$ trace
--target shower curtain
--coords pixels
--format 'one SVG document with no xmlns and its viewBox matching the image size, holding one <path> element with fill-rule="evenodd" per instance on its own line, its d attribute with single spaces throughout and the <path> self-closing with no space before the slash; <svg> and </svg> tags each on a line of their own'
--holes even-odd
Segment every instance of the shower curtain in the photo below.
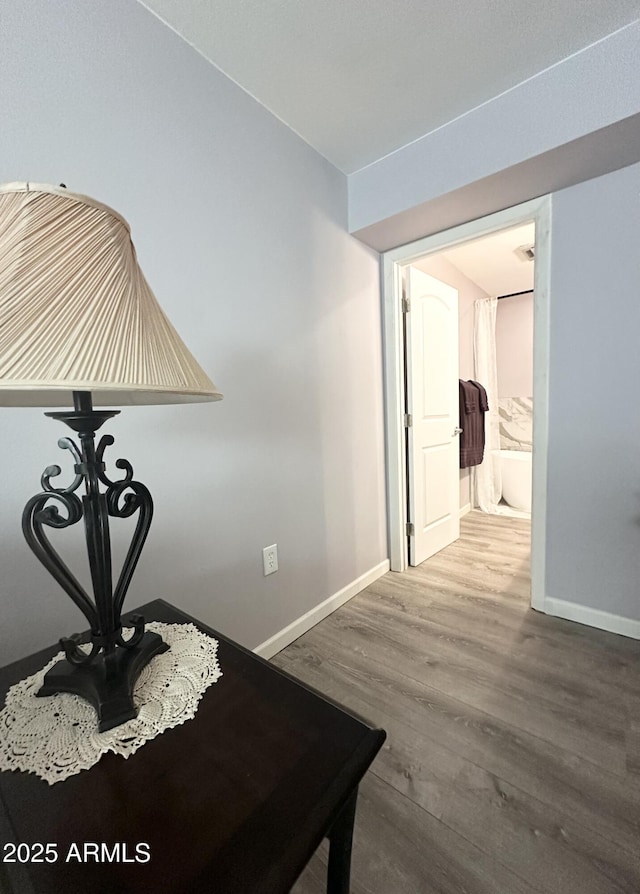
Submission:
<svg viewBox="0 0 640 894">
<path fill-rule="evenodd" d="M 485 447 L 483 463 L 472 468 L 472 491 L 475 506 L 486 513 L 501 514 L 499 504 L 502 494 L 502 487 L 500 465 L 500 446 L 496 346 L 496 322 L 497 298 L 488 298 L 475 300 L 474 335 L 474 357 L 475 379 L 485 387 L 487 394 L 489 409 L 485 416 Z"/>
</svg>

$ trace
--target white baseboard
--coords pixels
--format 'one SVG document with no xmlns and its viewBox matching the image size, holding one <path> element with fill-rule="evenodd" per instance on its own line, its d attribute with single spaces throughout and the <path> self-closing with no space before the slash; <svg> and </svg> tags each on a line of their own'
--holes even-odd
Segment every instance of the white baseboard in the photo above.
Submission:
<svg viewBox="0 0 640 894">
<path fill-rule="evenodd" d="M 313 608 L 252 650 L 258 655 L 267 659 L 271 658 L 341 606 L 358 593 L 389 571 L 390 565 L 388 558 Z"/>
<path fill-rule="evenodd" d="M 613 614 L 600 610 L 567 601 L 553 598 L 546 598 L 544 602 L 544 613 L 604 630 L 636 639 L 640 639 L 640 621 Z"/>
<path fill-rule="evenodd" d="M 460 508 L 459 513 L 459 517 L 461 518 L 470 512 L 472 508 L 470 503 L 468 503 L 461 507 Z"/>
</svg>

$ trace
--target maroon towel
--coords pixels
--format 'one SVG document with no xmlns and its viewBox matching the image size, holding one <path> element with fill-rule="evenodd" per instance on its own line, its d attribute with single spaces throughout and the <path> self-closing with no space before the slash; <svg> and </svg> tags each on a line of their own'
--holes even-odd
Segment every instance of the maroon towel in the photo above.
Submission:
<svg viewBox="0 0 640 894">
<path fill-rule="evenodd" d="M 466 468 L 480 464 L 483 460 L 485 437 L 485 425 L 484 414 L 488 408 L 486 391 L 483 386 L 476 382 L 459 380 L 459 418 L 462 431 L 460 438 L 460 468 Z"/>
<path fill-rule="evenodd" d="M 468 381 L 459 380 L 460 410 L 460 420 L 462 425 L 463 418 L 463 414 L 466 415 L 479 412 L 479 392 L 472 382 Z"/>
<path fill-rule="evenodd" d="M 489 408 L 487 394 L 484 386 L 474 380 L 470 380 L 471 384 L 477 388 L 480 393 L 480 409 L 484 412 L 488 411 Z"/>
</svg>

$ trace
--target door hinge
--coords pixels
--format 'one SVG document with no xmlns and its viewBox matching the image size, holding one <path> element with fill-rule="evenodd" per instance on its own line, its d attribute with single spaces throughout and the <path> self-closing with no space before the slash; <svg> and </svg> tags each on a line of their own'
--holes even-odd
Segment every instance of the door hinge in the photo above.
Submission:
<svg viewBox="0 0 640 894">
<path fill-rule="evenodd" d="M 404 415 L 404 425 L 407 429 L 408 428 L 412 426 L 412 415 L 408 413 Z"/>
<path fill-rule="evenodd" d="M 406 524 L 406 532 L 407 536 L 414 536 L 415 532 L 414 524 L 410 522 Z"/>
<path fill-rule="evenodd" d="M 402 313 L 404 314 L 409 313 L 411 308 L 409 299 L 405 296 L 403 296 L 402 299 Z"/>
</svg>

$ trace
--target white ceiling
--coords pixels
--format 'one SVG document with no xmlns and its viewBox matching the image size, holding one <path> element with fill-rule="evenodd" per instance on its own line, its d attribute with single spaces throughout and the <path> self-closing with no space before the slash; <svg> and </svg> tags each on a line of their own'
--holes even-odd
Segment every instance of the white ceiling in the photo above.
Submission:
<svg viewBox="0 0 640 894">
<path fill-rule="evenodd" d="M 438 253 L 439 257 L 445 258 L 489 295 L 494 297 L 532 289 L 534 285 L 534 262 L 522 260 L 516 252 L 519 247 L 532 245 L 535 240 L 535 224 L 531 222 L 526 224 L 483 237 L 460 245 L 452 249 Z M 421 263 L 417 262 L 414 266 L 421 268 Z"/>
<path fill-rule="evenodd" d="M 488 0 L 145 0 L 144 5 L 178 32 L 201 53 L 345 173 L 353 172 L 448 122 L 640 17 L 640 0 Z"/>
</svg>

